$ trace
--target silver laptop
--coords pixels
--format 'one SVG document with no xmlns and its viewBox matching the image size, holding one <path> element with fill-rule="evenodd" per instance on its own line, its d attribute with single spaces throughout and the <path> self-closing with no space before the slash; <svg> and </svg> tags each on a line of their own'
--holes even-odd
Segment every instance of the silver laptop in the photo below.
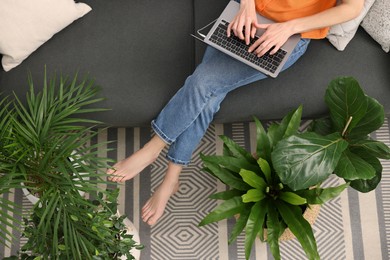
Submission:
<svg viewBox="0 0 390 260">
<path fill-rule="evenodd" d="M 239 10 L 240 4 L 234 1 L 230 1 L 229 3 L 220 16 L 220 17 L 207 26 L 202 28 L 197 31 L 198 37 L 193 35 L 194 37 L 225 53 L 271 77 L 277 77 L 283 66 L 299 41 L 300 39 L 300 35 L 292 35 L 281 48 L 275 54 L 271 55 L 267 53 L 261 57 L 257 57 L 257 55 L 253 53 L 249 53 L 248 50 L 249 46 L 261 35 L 264 30 L 258 30 L 254 39 L 251 39 L 251 43 L 248 45 L 242 40 L 237 37 L 232 33 L 230 37 L 226 36 L 227 27 L 234 18 Z M 258 14 L 258 22 L 261 24 L 267 24 L 274 22 Z M 207 34 L 202 32 L 206 27 L 210 27 L 212 23 L 213 25 Z"/>
</svg>

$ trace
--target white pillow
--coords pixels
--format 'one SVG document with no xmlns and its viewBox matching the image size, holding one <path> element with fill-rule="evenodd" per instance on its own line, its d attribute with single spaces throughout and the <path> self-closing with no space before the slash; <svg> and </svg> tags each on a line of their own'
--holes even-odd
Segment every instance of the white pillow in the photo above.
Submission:
<svg viewBox="0 0 390 260">
<path fill-rule="evenodd" d="M 17 66 L 39 47 L 48 40 L 56 33 L 60 31 L 77 19 L 83 16 L 91 10 L 91 7 L 83 3 L 76 3 L 72 0 L 0 0 L 0 53 L 3 54 L 2 65 L 6 72 Z"/>
<path fill-rule="evenodd" d="M 390 0 L 377 0 L 376 1 L 364 19 L 361 25 L 372 38 L 380 44 L 385 52 L 390 52 Z"/>
<path fill-rule="evenodd" d="M 376 0 L 365 0 L 363 8 L 360 14 L 355 18 L 349 21 L 339 24 L 330 27 L 330 29 L 328 33 L 327 38 L 330 42 L 337 50 L 342 51 L 345 49 L 348 44 L 352 39 L 356 33 L 360 24 L 375 1 Z"/>
</svg>

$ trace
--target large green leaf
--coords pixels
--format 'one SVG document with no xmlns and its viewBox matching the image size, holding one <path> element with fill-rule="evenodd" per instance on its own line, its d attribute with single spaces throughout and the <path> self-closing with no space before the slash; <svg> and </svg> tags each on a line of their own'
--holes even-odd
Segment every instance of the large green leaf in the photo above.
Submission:
<svg viewBox="0 0 390 260">
<path fill-rule="evenodd" d="M 269 127 L 268 132 L 268 137 L 270 141 L 271 146 L 271 150 L 282 138 L 285 138 L 297 133 L 298 130 L 300 125 L 302 112 L 302 106 L 299 106 L 296 110 L 292 111 L 285 116 L 282 120 L 280 124 L 273 124 Z"/>
<path fill-rule="evenodd" d="M 349 180 L 355 180 L 360 179 L 365 180 L 373 178 L 375 175 L 375 169 L 369 163 L 364 160 L 359 156 L 351 152 L 348 149 L 343 152 L 338 164 L 335 170 L 335 174 L 340 177 Z"/>
<path fill-rule="evenodd" d="M 293 192 L 283 191 L 279 194 L 278 198 L 292 205 L 302 205 L 307 203 L 307 202 L 306 198 L 304 198 Z"/>
<path fill-rule="evenodd" d="M 267 205 L 265 199 L 254 204 L 251 210 L 245 229 L 245 253 L 246 259 L 249 259 L 251 252 L 252 247 L 257 235 L 260 231 L 260 230 L 264 228 L 265 217 L 267 212 Z"/>
<path fill-rule="evenodd" d="M 256 126 L 256 138 L 257 144 L 256 151 L 256 155 L 263 158 L 270 159 L 271 157 L 271 153 L 272 151 L 270 141 L 266 132 L 260 121 L 256 118 L 254 118 Z"/>
<path fill-rule="evenodd" d="M 225 219 L 229 218 L 245 210 L 246 208 L 251 206 L 251 204 L 246 204 L 242 202 L 242 198 L 240 197 L 234 197 L 230 199 L 223 202 L 219 205 L 202 220 L 199 224 L 199 226 L 202 226 Z"/>
<path fill-rule="evenodd" d="M 220 165 L 232 171 L 237 173 L 242 169 L 250 170 L 251 171 L 256 172 L 260 172 L 260 169 L 257 164 L 258 163 L 254 164 L 249 163 L 246 159 L 242 158 L 239 158 L 228 156 L 211 155 L 207 156 L 201 155 L 201 159 L 205 162 L 205 161 L 212 162 L 212 163 Z"/>
<path fill-rule="evenodd" d="M 383 125 L 384 121 L 384 109 L 383 107 L 378 101 L 371 97 L 366 96 L 367 103 L 368 105 L 367 110 L 364 116 L 359 122 L 351 131 L 348 136 L 349 139 L 360 138 L 365 136 L 378 129 Z"/>
<path fill-rule="evenodd" d="M 328 136 L 321 136 L 315 133 L 305 133 L 303 134 L 290 136 L 290 137 L 279 142 L 272 154 L 272 159 L 273 165 L 278 175 L 283 183 L 288 185 L 292 190 L 299 190 L 308 188 L 326 179 L 334 170 L 337 165 L 343 151 L 347 148 L 348 144 L 340 135 L 336 133 Z"/>
<path fill-rule="evenodd" d="M 350 77 L 340 77 L 331 81 L 326 91 L 325 97 L 325 101 L 328 106 L 330 111 L 330 115 L 336 129 L 340 132 L 342 132 L 348 121 L 351 116 L 352 120 L 349 125 L 347 132 L 355 127 L 365 115 L 367 110 L 367 99 L 363 91 L 360 87 L 358 83 L 354 78 Z"/>
<path fill-rule="evenodd" d="M 275 203 L 280 214 L 290 230 L 296 237 L 300 243 L 305 252 L 309 259 L 313 260 L 320 259 L 317 249 L 317 247 L 312 228 L 308 222 L 304 218 L 302 214 L 301 208 L 298 206 L 293 206 L 279 200 L 275 202 Z"/>
<path fill-rule="evenodd" d="M 253 202 L 257 202 L 265 198 L 266 196 L 264 192 L 258 189 L 249 189 L 246 194 L 242 195 L 242 201 L 245 203 Z"/>
<path fill-rule="evenodd" d="M 241 211 L 231 232 L 228 242 L 229 246 L 235 239 L 236 241 L 237 236 L 241 234 L 241 233 L 244 229 L 248 220 L 251 209 L 252 208 L 248 207 Z"/>
<path fill-rule="evenodd" d="M 270 184 L 272 183 L 272 171 L 270 166 L 267 160 L 264 159 L 260 157 L 257 161 L 262 171 L 263 172 L 267 183 Z"/>
<path fill-rule="evenodd" d="M 226 169 L 221 167 L 217 164 L 207 160 L 204 160 L 204 164 L 207 168 L 209 170 L 220 180 L 225 184 L 234 189 L 245 191 L 251 188 L 251 186 L 249 185 L 240 178 L 232 174 L 232 172 Z"/>
<path fill-rule="evenodd" d="M 349 186 L 349 183 L 346 183 L 336 187 L 322 188 L 317 187 L 313 189 L 307 190 L 296 191 L 297 194 L 307 199 L 307 203 L 310 204 L 322 204 L 326 202 L 331 199 L 335 198 L 336 197 Z"/>
<path fill-rule="evenodd" d="M 236 189 L 232 189 L 230 190 L 224 191 L 213 194 L 208 197 L 211 199 L 227 200 L 230 199 L 234 197 L 243 195 L 243 191 L 241 191 Z"/>
<path fill-rule="evenodd" d="M 255 164 L 256 162 L 256 160 L 251 153 L 250 153 L 236 143 L 231 139 L 226 136 L 221 135 L 220 137 L 223 141 L 226 146 L 230 151 L 232 155 L 233 156 L 239 158 L 244 158 L 250 163 Z"/>
<path fill-rule="evenodd" d="M 375 169 L 375 176 L 372 178 L 368 180 L 357 180 L 351 181 L 350 186 L 356 190 L 362 192 L 369 192 L 375 189 L 380 182 L 381 181 L 382 173 L 382 165 L 378 159 L 374 156 L 369 155 L 365 154 L 364 155 L 360 154 L 359 155 Z"/>
<path fill-rule="evenodd" d="M 279 239 L 285 229 L 285 227 L 282 222 L 282 221 L 279 220 L 279 215 L 275 207 L 272 203 L 268 203 L 267 226 L 267 241 L 270 247 L 271 252 L 275 260 L 280 260 L 281 258 L 280 254 Z"/>
<path fill-rule="evenodd" d="M 356 142 L 351 145 L 351 151 L 355 151 L 359 150 L 361 152 L 359 153 L 367 154 L 383 159 L 390 159 L 390 148 L 384 143 L 380 141 L 369 139 L 365 139 Z"/>
<path fill-rule="evenodd" d="M 239 174 L 240 174 L 243 180 L 252 187 L 263 191 L 266 189 L 267 185 L 267 184 L 262 177 L 259 176 L 255 173 L 254 172 L 243 169 L 242 169 Z"/>
<path fill-rule="evenodd" d="M 324 118 L 322 118 L 313 120 L 309 126 L 308 129 L 309 132 L 315 132 L 318 134 L 325 136 L 330 134 L 333 133 L 332 128 L 332 122 L 330 118 L 328 117 Z"/>
</svg>

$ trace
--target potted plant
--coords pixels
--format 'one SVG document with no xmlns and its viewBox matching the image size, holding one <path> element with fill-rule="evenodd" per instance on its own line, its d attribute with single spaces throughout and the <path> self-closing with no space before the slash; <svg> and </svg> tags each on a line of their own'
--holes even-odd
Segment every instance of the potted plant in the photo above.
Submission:
<svg viewBox="0 0 390 260">
<path fill-rule="evenodd" d="M 135 233 L 131 226 L 126 226 L 127 220 L 125 215 L 119 215 L 117 209 L 117 198 L 119 193 L 119 189 L 112 189 L 105 192 L 106 193 L 99 192 L 96 198 L 88 201 L 91 203 L 85 203 L 79 206 L 79 211 L 85 214 L 84 218 L 80 218 L 76 215 L 70 215 L 70 220 L 77 224 L 78 228 L 86 233 L 90 233 L 88 236 L 90 240 L 84 239 L 79 243 L 86 248 L 80 249 L 75 248 L 77 257 L 71 259 L 137 259 L 134 257 L 140 253 L 133 250 L 139 250 L 144 247 L 134 240 Z M 67 240 L 74 240 L 78 239 L 71 233 L 74 231 L 61 227 L 67 222 L 63 222 L 63 214 L 56 209 L 52 214 L 56 216 L 55 218 L 48 218 L 49 221 L 44 220 L 45 216 L 50 214 L 50 207 L 45 207 L 35 206 L 29 218 L 25 219 L 25 228 L 22 236 L 27 238 L 27 243 L 22 247 L 20 257 L 22 259 L 49 259 L 53 258 L 62 259 L 68 258 L 70 249 L 65 244 Z M 51 199 L 46 196 L 39 201 L 43 205 L 49 205 Z M 55 226 L 60 219 L 58 228 Z M 57 245 L 55 248 L 52 247 L 53 243 Z M 67 230 L 68 234 L 61 232 Z M 46 224 L 44 227 L 42 223 Z"/>
<path fill-rule="evenodd" d="M 302 107 L 290 113 L 278 124 L 272 124 L 266 132 L 259 121 L 255 119 L 257 131 L 257 145 L 255 157 L 225 136 L 221 137 L 224 143 L 224 154 L 220 156 L 201 156 L 205 166 L 204 170 L 217 178 L 230 187 L 229 190 L 213 194 L 210 198 L 224 201 L 201 221 L 200 226 L 235 216 L 237 220 L 229 239 L 229 244 L 245 229 L 245 253 L 248 260 L 253 243 L 257 236 L 268 243 L 275 259 L 280 259 L 279 240 L 286 229 L 290 230 L 297 238 L 309 259 L 320 259 L 311 226 L 303 216 L 306 209 L 311 209 L 312 205 L 321 204 L 337 196 L 348 186 L 362 192 L 372 191 L 380 183 L 382 168 L 378 158 L 390 159 L 390 149 L 384 143 L 371 139 L 369 134 L 379 128 L 384 123 L 384 111 L 382 106 L 374 99 L 364 94 L 357 81 L 350 77 L 340 77 L 332 81 L 326 90 L 325 101 L 329 109 L 329 116 L 314 121 L 304 133 L 297 131 L 301 121 Z M 333 174 L 345 180 L 345 184 L 336 187 L 322 188 L 321 184 Z"/>
<path fill-rule="evenodd" d="M 26 188 L 32 194 L 36 195 L 38 199 L 31 216 L 38 232 L 28 232 L 31 243 L 36 243 L 38 252 L 44 248 L 51 258 L 57 258 L 57 254 L 69 259 L 92 259 L 106 238 L 84 227 L 92 227 L 96 218 L 87 217 L 96 206 L 90 201 L 83 197 L 83 193 L 89 193 L 92 197 L 100 192 L 107 193 L 99 188 L 99 184 L 107 184 L 105 170 L 109 167 L 107 158 L 97 157 L 97 149 L 102 143 L 92 144 L 91 140 L 98 134 L 97 126 L 102 126 L 100 122 L 87 119 L 84 115 L 88 113 L 95 113 L 106 109 L 94 108 L 89 107 L 103 99 L 96 97 L 98 89 L 88 77 L 79 82 L 77 74 L 70 80 L 66 77 L 60 76 L 57 80 L 56 75 L 48 80 L 45 70 L 43 89 L 36 93 L 31 76 L 28 77 L 29 89 L 24 103 L 18 96 L 14 95 L 12 100 L 1 102 L 0 124 L 4 126 L 0 132 L 0 192 L 7 192 L 11 188 Z M 0 218 L 7 225 L 13 225 L 10 221 L 10 215 Z M 76 219 L 83 220 L 83 226 Z M 12 206 L 8 200 L 5 205 Z M 59 238 L 63 236 L 61 244 Z"/>
</svg>

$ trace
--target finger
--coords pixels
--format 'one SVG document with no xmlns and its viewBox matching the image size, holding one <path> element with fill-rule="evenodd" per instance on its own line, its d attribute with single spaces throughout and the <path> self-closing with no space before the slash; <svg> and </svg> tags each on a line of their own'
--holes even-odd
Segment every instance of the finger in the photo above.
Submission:
<svg viewBox="0 0 390 260">
<path fill-rule="evenodd" d="M 270 51 L 270 55 L 274 55 L 281 47 L 281 45 L 279 44 L 277 45 L 275 45 L 273 49 Z"/>
<path fill-rule="evenodd" d="M 229 23 L 227 30 L 227 37 L 230 37 L 231 35 L 232 28 L 234 23 L 234 21 L 231 21 L 233 22 Z"/>
<path fill-rule="evenodd" d="M 260 45 L 260 47 L 259 47 L 257 52 L 257 56 L 260 57 L 262 56 L 270 50 L 272 46 L 265 45 L 265 46 Z"/>
<path fill-rule="evenodd" d="M 244 25 L 245 25 L 243 20 L 240 20 L 236 28 L 236 36 L 242 40 L 246 39 L 244 37 L 244 35 L 243 31 Z"/>
<path fill-rule="evenodd" d="M 251 24 L 250 20 L 248 20 L 245 25 L 245 43 L 248 45 L 250 43 L 251 31 Z"/>
<path fill-rule="evenodd" d="M 250 47 L 249 46 L 248 52 L 252 52 L 257 49 L 260 44 L 262 43 L 261 39 L 256 40 Z"/>
<path fill-rule="evenodd" d="M 251 38 L 254 38 L 257 30 L 258 29 L 254 26 L 252 26 L 251 29 Z"/>
</svg>

